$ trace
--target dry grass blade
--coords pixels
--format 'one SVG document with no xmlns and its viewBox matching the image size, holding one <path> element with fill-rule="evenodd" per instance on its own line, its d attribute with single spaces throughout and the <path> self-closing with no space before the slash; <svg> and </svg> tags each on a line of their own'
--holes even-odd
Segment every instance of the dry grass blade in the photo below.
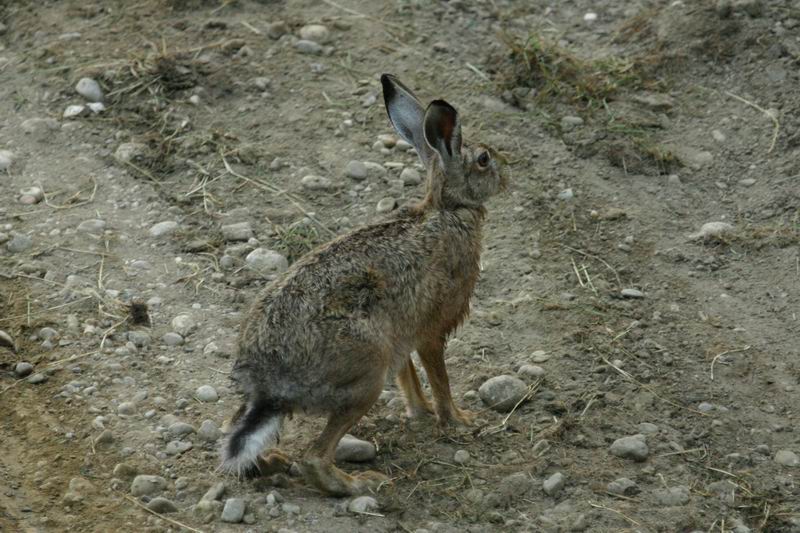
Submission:
<svg viewBox="0 0 800 533">
<path fill-rule="evenodd" d="M 742 348 L 729 350 L 724 351 L 716 355 L 712 360 L 710 366 L 710 378 L 713 382 L 714 378 L 714 366 L 719 358 L 729 354 L 747 351 L 752 347 L 748 345 Z"/>
<path fill-rule="evenodd" d="M 151 514 L 174 525 L 187 530 L 196 533 L 204 533 L 203 531 L 192 527 L 180 522 L 167 517 L 163 515 L 148 508 L 144 505 L 134 498 L 128 495 L 123 495 L 123 497 L 142 509 Z"/>
<path fill-rule="evenodd" d="M 618 510 L 599 504 L 589 501 L 588 504 L 593 507 L 615 513 L 622 517 L 630 523 L 637 526 L 641 526 L 641 524 L 637 521 Z"/>
<path fill-rule="evenodd" d="M 774 114 L 754 103 L 728 91 L 725 91 L 725 94 L 759 111 L 768 117 L 773 122 L 774 126 L 773 134 L 769 149 L 768 148 L 767 154 L 771 154 L 775 147 L 780 129 L 780 124 L 777 118 Z"/>
<path fill-rule="evenodd" d="M 521 404 L 528 400 L 533 396 L 543 380 L 540 379 L 529 386 L 525 395 L 516 403 L 508 414 L 504 418 L 500 424 L 486 428 L 485 428 L 479 432 L 478 436 L 481 437 L 501 432 L 506 428 L 508 421 Z"/>
</svg>

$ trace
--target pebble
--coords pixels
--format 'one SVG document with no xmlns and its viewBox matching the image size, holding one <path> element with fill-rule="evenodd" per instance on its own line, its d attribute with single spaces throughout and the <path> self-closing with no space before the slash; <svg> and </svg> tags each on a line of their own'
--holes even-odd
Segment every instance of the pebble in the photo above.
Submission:
<svg viewBox="0 0 800 533">
<path fill-rule="evenodd" d="M 366 168 L 369 174 L 373 175 L 377 177 L 384 177 L 387 173 L 387 169 L 382 164 L 373 162 L 365 162 L 363 163 Z"/>
<path fill-rule="evenodd" d="M 104 98 L 103 92 L 98 82 L 90 78 L 84 77 L 79 80 L 75 88 L 76 92 L 90 102 L 102 102 Z"/>
<path fill-rule="evenodd" d="M 21 123 L 20 128 L 27 134 L 32 134 L 39 135 L 57 130 L 60 126 L 57 120 L 50 118 L 40 118 L 37 117 L 33 118 L 27 119 Z"/>
<path fill-rule="evenodd" d="M 402 139 L 398 139 L 396 144 L 395 147 L 397 150 L 404 151 L 408 151 L 414 148 L 413 145 Z"/>
<path fill-rule="evenodd" d="M 397 136 L 393 134 L 382 134 L 377 136 L 377 140 L 381 143 L 383 147 L 392 149 L 391 148 L 395 147 L 398 140 Z"/>
<path fill-rule="evenodd" d="M 347 507 L 348 511 L 358 514 L 373 512 L 377 511 L 379 507 L 377 500 L 370 496 L 361 496 L 356 498 L 355 498 L 349 502 Z"/>
<path fill-rule="evenodd" d="M 563 201 L 568 201 L 574 198 L 574 194 L 573 189 L 569 188 L 568 188 L 561 191 L 557 194 L 558 199 L 562 200 Z"/>
<path fill-rule="evenodd" d="M 364 180 L 367 176 L 367 168 L 365 164 L 360 161 L 352 160 L 347 163 L 345 170 L 345 175 L 353 179 L 358 180 Z"/>
<path fill-rule="evenodd" d="M 562 129 L 568 131 L 580 126 L 584 125 L 584 121 L 581 117 L 573 116 L 563 116 L 560 122 Z"/>
<path fill-rule="evenodd" d="M 80 477 L 73 477 L 69 483 L 69 488 L 63 498 L 64 503 L 68 505 L 84 501 L 84 497 L 93 491 L 95 487 L 87 479 Z"/>
<path fill-rule="evenodd" d="M 299 31 L 299 34 L 302 39 L 322 44 L 329 42 L 330 38 L 330 32 L 326 26 L 318 24 L 311 24 L 302 27 Z"/>
<path fill-rule="evenodd" d="M 202 497 L 201 500 L 205 500 L 209 501 L 220 500 L 223 495 L 224 495 L 226 488 L 225 484 L 222 482 L 217 482 L 209 488 L 206 492 Z"/>
<path fill-rule="evenodd" d="M 114 159 L 122 163 L 128 163 L 143 157 L 147 152 L 147 147 L 141 143 L 121 143 L 114 154 Z"/>
<path fill-rule="evenodd" d="M 495 410 L 501 412 L 506 412 L 511 410 L 518 402 L 524 398 L 528 391 L 527 385 L 521 379 L 508 375 L 500 375 L 492 378 L 483 383 L 480 387 L 478 392 L 481 398 L 486 405 Z"/>
<path fill-rule="evenodd" d="M 23 378 L 21 377 L 26 377 L 32 373 L 33 369 L 33 365 L 27 362 L 18 362 L 15 367 L 15 373 L 18 377 Z"/>
<path fill-rule="evenodd" d="M 82 105 L 68 105 L 62 115 L 63 119 L 67 119 L 76 118 L 88 114 L 88 110 L 86 106 Z"/>
<path fill-rule="evenodd" d="M 397 205 L 395 198 L 387 197 L 380 200 L 377 205 L 376 209 L 378 213 L 386 213 L 394 210 Z"/>
<path fill-rule="evenodd" d="M 454 455 L 453 459 L 456 464 L 465 465 L 470 459 L 470 453 L 466 450 L 457 450 Z"/>
<path fill-rule="evenodd" d="M 690 491 L 688 487 L 682 486 L 670 487 L 672 488 L 657 489 L 653 491 L 654 500 L 659 504 L 663 506 L 676 506 L 683 505 L 689 502 L 690 498 Z"/>
<path fill-rule="evenodd" d="M 198 400 L 202 402 L 215 402 L 219 399 L 217 391 L 210 385 L 202 385 L 195 390 L 195 395 Z"/>
<path fill-rule="evenodd" d="M 147 508 L 152 511 L 159 513 L 171 513 L 179 511 L 177 507 L 173 502 L 168 499 L 161 497 L 155 497 L 147 504 Z"/>
<path fill-rule="evenodd" d="M 637 428 L 641 434 L 650 434 L 657 433 L 659 429 L 657 425 L 647 422 L 643 422 L 638 425 Z"/>
<path fill-rule="evenodd" d="M 286 34 L 290 31 L 288 24 L 284 21 L 276 21 L 269 24 L 266 31 L 268 36 L 272 39 L 278 39 L 282 36 Z"/>
<path fill-rule="evenodd" d="M 302 39 L 297 41 L 294 45 L 298 52 L 303 53 L 301 54 L 319 55 L 322 53 L 323 49 L 321 45 L 316 42 L 308 40 Z"/>
<path fill-rule="evenodd" d="M 552 356 L 546 352 L 542 350 L 535 350 L 531 355 L 532 361 L 536 363 L 542 363 L 548 361 Z"/>
<path fill-rule="evenodd" d="M 689 239 L 694 240 L 706 240 L 712 238 L 718 238 L 729 233 L 734 229 L 731 224 L 724 222 L 709 222 L 702 225 L 699 231 L 693 234 L 689 235 Z"/>
<path fill-rule="evenodd" d="M 30 375 L 27 379 L 28 383 L 33 384 L 40 384 L 48 380 L 47 375 L 46 375 L 42 373 L 37 373 Z"/>
<path fill-rule="evenodd" d="M 99 102 L 91 102 L 93 103 L 88 103 L 86 107 L 94 114 L 98 114 L 106 109 L 104 104 Z"/>
<path fill-rule="evenodd" d="M 192 512 L 195 519 L 204 524 L 210 523 L 218 517 L 223 507 L 222 503 L 218 501 L 208 500 L 200 500 L 196 505 L 192 507 Z"/>
<path fill-rule="evenodd" d="M 358 439 L 351 435 L 347 434 L 342 437 L 337 446 L 335 453 L 335 459 L 338 463 L 339 461 L 356 462 L 364 462 L 373 460 L 376 456 L 376 447 L 370 442 Z"/>
<path fill-rule="evenodd" d="M 254 237 L 254 232 L 249 222 L 242 222 L 223 226 L 221 229 L 225 241 L 248 241 L 249 239 Z"/>
<path fill-rule="evenodd" d="M 531 378 L 539 378 L 544 376 L 545 370 L 540 366 L 536 365 L 524 364 L 518 369 L 517 373 L 521 376 Z"/>
<path fill-rule="evenodd" d="M 193 445 L 190 441 L 172 440 L 167 445 L 165 449 L 165 453 L 169 456 L 179 455 L 193 449 Z"/>
<path fill-rule="evenodd" d="M 204 441 L 209 443 L 213 443 L 217 441 L 222 435 L 221 431 L 216 424 L 212 421 L 207 419 L 202 422 L 200 427 L 197 433 L 198 438 Z"/>
<path fill-rule="evenodd" d="M 624 288 L 620 293 L 624 298 L 639 299 L 644 298 L 644 293 L 638 289 L 630 288 Z"/>
<path fill-rule="evenodd" d="M 611 445 L 609 450 L 611 454 L 622 458 L 631 459 L 637 461 L 645 461 L 649 455 L 649 449 L 646 443 L 644 435 L 638 434 L 637 435 L 624 437 L 616 440 Z"/>
<path fill-rule="evenodd" d="M 0 150 L 0 171 L 4 171 L 8 170 L 13 162 L 14 158 L 14 154 L 10 151 L 6 150 Z"/>
<path fill-rule="evenodd" d="M 178 346 L 184 344 L 184 338 L 180 334 L 173 332 L 168 332 L 162 337 L 162 341 L 165 345 L 170 346 Z"/>
<path fill-rule="evenodd" d="M 792 451 L 788 450 L 780 450 L 776 452 L 774 459 L 775 462 L 781 465 L 789 467 L 795 467 L 800 466 L 800 459 L 796 453 Z"/>
<path fill-rule="evenodd" d="M 720 131 L 716 129 L 712 131 L 712 137 L 713 137 L 715 141 L 722 143 L 726 142 L 726 136 Z"/>
<path fill-rule="evenodd" d="M 243 519 L 246 508 L 246 500 L 239 498 L 229 498 L 225 502 L 221 517 L 221 521 L 228 523 L 240 523 Z"/>
<path fill-rule="evenodd" d="M 260 272 L 282 272 L 288 269 L 288 262 L 287 258 L 278 252 L 263 248 L 256 248 L 247 255 L 245 259 L 246 263 L 252 268 Z"/>
<path fill-rule="evenodd" d="M 15 233 L 11 239 L 6 245 L 7 250 L 11 253 L 21 253 L 26 251 L 32 247 L 33 243 L 32 238 L 26 234 Z"/>
<path fill-rule="evenodd" d="M 422 180 L 420 172 L 415 169 L 410 167 L 405 167 L 402 171 L 399 178 L 403 181 L 404 185 L 410 186 L 414 186 L 420 184 Z"/>
<path fill-rule="evenodd" d="M 136 404 L 132 402 L 122 402 L 117 408 L 117 413 L 121 415 L 127 416 L 135 414 L 136 410 Z"/>
<path fill-rule="evenodd" d="M 126 463 L 119 463 L 114 466 L 113 473 L 114 477 L 126 480 L 132 479 L 136 476 L 137 472 L 135 467 Z"/>
<path fill-rule="evenodd" d="M 39 187 L 35 187 L 23 188 L 20 192 L 19 202 L 23 204 L 30 205 L 38 203 L 44 198 L 43 190 Z"/>
<path fill-rule="evenodd" d="M 169 426 L 168 431 L 171 437 L 179 437 L 190 434 L 197 432 L 192 425 L 185 422 L 176 422 Z"/>
<path fill-rule="evenodd" d="M 186 337 L 192 333 L 197 328 L 197 324 L 193 317 L 187 314 L 180 314 L 173 319 L 171 323 L 173 329 L 181 336 Z"/>
<path fill-rule="evenodd" d="M 748 187 L 752 186 L 756 183 L 756 179 L 752 178 L 747 178 L 740 180 L 738 183 L 743 186 Z"/>
<path fill-rule="evenodd" d="M 151 340 L 150 336 L 146 332 L 138 331 L 130 331 L 127 335 L 128 340 L 133 343 L 135 347 L 142 347 L 146 346 L 150 344 Z"/>
<path fill-rule="evenodd" d="M 77 231 L 84 232 L 92 234 L 102 234 L 106 227 L 106 223 L 104 220 L 96 219 L 90 219 L 92 220 L 87 220 L 80 223 L 77 228 Z"/>
<path fill-rule="evenodd" d="M 631 496 L 639 492 L 639 488 L 635 482 L 627 478 L 619 478 L 607 484 L 607 491 L 613 494 L 627 496 Z"/>
<path fill-rule="evenodd" d="M 150 236 L 157 238 L 163 237 L 171 234 L 177 230 L 179 226 L 177 222 L 173 221 L 162 221 L 152 226 L 149 230 Z"/>
<path fill-rule="evenodd" d="M 166 486 L 166 481 L 163 477 L 154 475 L 137 475 L 132 482 L 130 490 L 132 496 L 136 497 L 143 496 L 153 496 L 162 492 Z"/>
<path fill-rule="evenodd" d="M 565 484 L 565 476 L 560 472 L 556 472 L 545 480 L 542 485 L 544 491 L 547 495 L 552 496 L 556 494 L 562 490 Z"/>
</svg>

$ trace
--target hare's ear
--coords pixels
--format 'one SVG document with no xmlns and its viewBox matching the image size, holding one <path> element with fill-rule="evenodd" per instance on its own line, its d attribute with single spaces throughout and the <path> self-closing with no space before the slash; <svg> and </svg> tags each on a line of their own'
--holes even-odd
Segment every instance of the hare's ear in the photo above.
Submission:
<svg viewBox="0 0 800 533">
<path fill-rule="evenodd" d="M 385 105 L 389 118 L 396 132 L 407 142 L 414 146 L 423 163 L 427 166 L 431 153 L 430 149 L 425 140 L 423 129 L 423 123 L 425 112 L 423 107 L 412 91 L 404 85 L 392 75 L 384 73 L 381 77 Z"/>
<path fill-rule="evenodd" d="M 434 100 L 428 107 L 424 120 L 424 134 L 427 144 L 440 156 L 444 169 L 448 169 L 455 163 L 459 163 L 461 159 L 461 126 L 458 112 L 450 104 L 443 100 Z"/>
</svg>

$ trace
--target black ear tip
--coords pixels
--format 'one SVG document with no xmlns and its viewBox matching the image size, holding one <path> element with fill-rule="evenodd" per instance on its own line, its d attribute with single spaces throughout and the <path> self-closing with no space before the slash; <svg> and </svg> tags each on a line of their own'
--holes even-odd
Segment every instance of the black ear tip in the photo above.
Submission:
<svg viewBox="0 0 800 533">
<path fill-rule="evenodd" d="M 434 100 L 429 104 L 428 108 L 430 109 L 435 108 L 439 110 L 444 111 L 453 115 L 457 115 L 457 110 L 450 104 L 446 100 L 437 99 L 439 100 Z"/>
<path fill-rule="evenodd" d="M 395 84 L 394 79 L 394 75 L 383 73 L 380 78 L 384 94 L 389 95 L 394 94 L 395 90 Z"/>
</svg>

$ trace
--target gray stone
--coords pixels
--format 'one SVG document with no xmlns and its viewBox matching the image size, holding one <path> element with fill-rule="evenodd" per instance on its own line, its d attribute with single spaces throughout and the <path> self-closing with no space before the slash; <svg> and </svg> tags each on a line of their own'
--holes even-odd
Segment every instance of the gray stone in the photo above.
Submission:
<svg viewBox="0 0 800 533">
<path fill-rule="evenodd" d="M 299 514 L 301 509 L 298 505 L 289 503 L 283 503 L 281 506 L 282 511 L 287 514 Z"/>
<path fill-rule="evenodd" d="M 21 123 L 20 128 L 27 134 L 31 134 L 39 136 L 43 134 L 52 132 L 59 129 L 60 125 L 55 119 L 34 117 L 34 118 L 27 119 Z"/>
<path fill-rule="evenodd" d="M 89 110 L 86 106 L 82 105 L 68 105 L 65 109 L 62 115 L 63 119 L 69 119 L 81 117 L 89 114 Z"/>
<path fill-rule="evenodd" d="M 210 523 L 220 516 L 220 514 L 223 508 L 223 504 L 219 501 L 207 500 L 204 499 L 199 501 L 196 505 L 192 507 L 192 513 L 195 519 L 204 524 Z"/>
<path fill-rule="evenodd" d="M 82 231 L 86 233 L 90 233 L 96 235 L 100 235 L 106 228 L 106 221 L 98 219 L 94 219 L 90 220 L 85 220 L 78 225 L 78 231 Z"/>
<path fill-rule="evenodd" d="M 173 456 L 182 454 L 192 449 L 193 445 L 190 441 L 175 440 L 171 440 L 167 445 L 165 449 L 165 453 L 169 456 Z"/>
<path fill-rule="evenodd" d="M 659 429 L 656 425 L 651 423 L 643 422 L 638 425 L 637 428 L 641 434 L 650 434 L 657 433 Z"/>
<path fill-rule="evenodd" d="M 97 81 L 93 79 L 84 77 L 79 80 L 75 88 L 76 92 L 90 102 L 102 102 L 104 97 L 102 89 Z"/>
<path fill-rule="evenodd" d="M 364 180 L 367 176 L 367 168 L 365 164 L 360 161 L 352 160 L 347 163 L 345 170 L 345 175 L 353 179 L 358 180 Z"/>
<path fill-rule="evenodd" d="M 616 495 L 631 496 L 639 492 L 639 488 L 635 482 L 627 478 L 619 478 L 607 484 L 607 491 Z"/>
<path fill-rule="evenodd" d="M 734 227 L 730 224 L 725 222 L 711 222 L 703 224 L 699 231 L 689 236 L 689 239 L 694 240 L 706 240 L 723 236 L 733 231 Z"/>
<path fill-rule="evenodd" d="M 501 412 L 505 412 L 509 411 L 526 396 L 528 389 L 527 385 L 520 379 L 509 375 L 500 375 L 492 378 L 483 383 L 480 387 L 478 392 L 483 402 L 492 409 Z"/>
<path fill-rule="evenodd" d="M 169 426 L 168 431 L 171 437 L 179 437 L 190 434 L 197 432 L 192 425 L 185 422 L 176 422 Z"/>
<path fill-rule="evenodd" d="M 349 512 L 359 514 L 376 512 L 379 508 L 377 500 L 370 496 L 360 496 L 355 498 L 349 502 L 347 508 Z"/>
<path fill-rule="evenodd" d="M 649 455 L 649 450 L 644 435 L 639 434 L 637 435 L 625 437 L 615 440 L 610 447 L 610 453 L 618 457 L 640 461 L 646 460 Z"/>
<path fill-rule="evenodd" d="M 163 221 L 154 225 L 149 229 L 149 233 L 151 237 L 159 238 L 167 236 L 173 233 L 177 230 L 179 226 L 177 222 L 173 221 Z"/>
<path fill-rule="evenodd" d="M 46 382 L 48 378 L 46 374 L 40 373 L 34 373 L 27 378 L 28 383 L 33 384 L 40 384 Z"/>
<path fill-rule="evenodd" d="M 644 293 L 638 289 L 630 288 L 622 289 L 621 294 L 624 298 L 637 299 L 644 298 Z"/>
<path fill-rule="evenodd" d="M 581 117 L 573 116 L 563 116 L 560 122 L 562 130 L 568 131 L 580 126 L 584 125 L 584 121 Z"/>
<path fill-rule="evenodd" d="M 33 369 L 33 365 L 27 362 L 18 362 L 15 367 L 15 372 L 16 376 L 21 378 L 26 377 L 32 373 Z"/>
<path fill-rule="evenodd" d="M 214 387 L 210 385 L 202 385 L 196 389 L 195 394 L 196 397 L 199 401 L 208 403 L 211 402 L 215 402 L 219 399 L 218 394 Z"/>
<path fill-rule="evenodd" d="M 132 402 L 122 402 L 117 408 L 117 413 L 124 416 L 134 415 L 136 411 L 136 404 Z"/>
<path fill-rule="evenodd" d="M 330 38 L 330 32 L 326 26 L 318 24 L 311 24 L 302 27 L 299 31 L 299 34 L 302 39 L 322 44 L 329 42 Z"/>
<path fill-rule="evenodd" d="M 72 505 L 84 501 L 85 497 L 94 491 L 94 486 L 87 479 L 80 477 L 73 477 L 69 483 L 69 489 L 65 494 L 62 501 L 67 505 Z"/>
<path fill-rule="evenodd" d="M 340 441 L 336 447 L 335 456 L 335 461 L 360 462 L 372 461 L 376 456 L 376 448 L 372 443 L 358 439 L 347 433 Z"/>
<path fill-rule="evenodd" d="M 574 198 L 574 194 L 573 189 L 569 188 L 568 188 L 561 191 L 557 194 L 558 199 L 564 201 L 568 201 Z"/>
<path fill-rule="evenodd" d="M 318 55 L 322 54 L 323 48 L 319 43 L 308 40 L 302 39 L 297 41 L 294 45 L 298 52 L 303 54 Z"/>
<path fill-rule="evenodd" d="M 400 174 L 400 179 L 403 181 L 404 185 L 413 186 L 420 184 L 422 180 L 420 173 L 415 169 L 410 167 L 406 167 Z"/>
<path fill-rule="evenodd" d="M 213 443 L 219 440 L 222 435 L 221 431 L 218 427 L 213 421 L 209 420 L 204 420 L 201 425 L 197 433 L 198 438 L 206 442 Z"/>
<path fill-rule="evenodd" d="M 467 463 L 470 459 L 470 453 L 466 450 L 457 450 L 454 455 L 453 460 L 456 464 L 463 465 Z"/>
<path fill-rule="evenodd" d="M 795 467 L 800 466 L 800 459 L 796 453 L 792 451 L 788 450 L 780 450 L 776 452 L 774 459 L 775 462 L 781 465 L 789 467 Z"/>
<path fill-rule="evenodd" d="M 246 508 L 246 500 L 239 498 L 229 498 L 225 502 L 221 518 L 222 521 L 228 523 L 238 523 L 242 521 Z"/>
<path fill-rule="evenodd" d="M 138 473 L 135 467 L 129 464 L 125 463 L 119 463 L 114 466 L 113 473 L 114 477 L 125 480 L 130 480 L 134 478 Z"/>
<path fill-rule="evenodd" d="M 147 152 L 147 148 L 145 144 L 132 142 L 134 143 L 121 143 L 114 154 L 114 159 L 122 163 L 130 163 L 142 158 Z"/>
<path fill-rule="evenodd" d="M 146 332 L 138 331 L 130 331 L 127 335 L 128 340 L 132 343 L 137 347 L 142 347 L 146 346 L 150 344 L 151 340 L 150 336 Z"/>
<path fill-rule="evenodd" d="M 302 187 L 308 190 L 322 190 L 320 191 L 330 190 L 334 188 L 332 181 L 328 178 L 316 175 L 310 174 L 305 176 L 300 180 Z"/>
<path fill-rule="evenodd" d="M 684 505 L 690 501 L 690 491 L 688 487 L 684 486 L 677 486 L 675 487 L 661 489 L 657 489 L 653 491 L 654 500 L 659 504 L 663 506 L 675 506 Z"/>
<path fill-rule="evenodd" d="M 518 369 L 517 373 L 521 376 L 529 378 L 540 378 L 544 376 L 545 370 L 540 366 L 536 365 L 524 364 Z"/>
<path fill-rule="evenodd" d="M 256 248 L 246 256 L 245 261 L 250 267 L 262 273 L 277 273 L 282 272 L 288 269 L 288 261 L 285 256 L 276 251 L 263 248 Z"/>
<path fill-rule="evenodd" d="M 180 314 L 173 319 L 171 323 L 174 330 L 183 337 L 189 336 L 197 327 L 197 323 L 191 315 L 185 314 Z"/>
<path fill-rule="evenodd" d="M 224 494 L 226 489 L 224 482 L 217 482 L 208 489 L 201 499 L 211 501 L 216 500 L 220 500 Z"/>
<path fill-rule="evenodd" d="M 173 332 L 167 332 L 162 338 L 162 342 L 168 346 L 178 346 L 184 344 L 184 338 L 180 334 Z"/>
<path fill-rule="evenodd" d="M 565 476 L 560 472 L 556 472 L 545 480 L 543 483 L 543 490 L 547 495 L 552 496 L 556 494 L 562 490 L 565 484 Z"/>
<path fill-rule="evenodd" d="M 0 150 L 0 172 L 8 170 L 12 164 L 14 160 L 14 155 L 11 151 L 5 150 Z"/>
<path fill-rule="evenodd" d="M 282 36 L 286 34 L 290 31 L 288 24 L 284 21 L 277 21 L 270 23 L 267 27 L 267 35 L 272 39 L 278 39 Z"/>
<path fill-rule="evenodd" d="M 381 164 L 373 162 L 365 162 L 363 163 L 367 170 L 369 174 L 378 177 L 384 177 L 387 173 L 387 169 Z"/>
<path fill-rule="evenodd" d="M 161 493 L 166 488 L 166 481 L 163 477 L 154 475 L 137 475 L 131 484 L 131 495 L 135 497 L 144 496 L 154 496 Z"/>
<path fill-rule="evenodd" d="M 391 211 L 395 209 L 397 203 L 395 199 L 390 197 L 388 197 L 380 200 L 377 205 L 376 209 L 378 213 L 386 213 Z"/>
<path fill-rule="evenodd" d="M 147 504 L 147 508 L 152 511 L 159 513 L 171 513 L 179 511 L 177 507 L 173 502 L 168 499 L 161 497 L 155 497 Z"/>
<path fill-rule="evenodd" d="M 242 222 L 223 226 L 221 227 L 224 241 L 247 241 L 255 235 L 249 222 Z"/>
<path fill-rule="evenodd" d="M 32 238 L 26 234 L 15 233 L 11 239 L 6 245 L 7 250 L 11 253 L 21 253 L 26 251 L 32 247 L 33 243 Z"/>
</svg>

